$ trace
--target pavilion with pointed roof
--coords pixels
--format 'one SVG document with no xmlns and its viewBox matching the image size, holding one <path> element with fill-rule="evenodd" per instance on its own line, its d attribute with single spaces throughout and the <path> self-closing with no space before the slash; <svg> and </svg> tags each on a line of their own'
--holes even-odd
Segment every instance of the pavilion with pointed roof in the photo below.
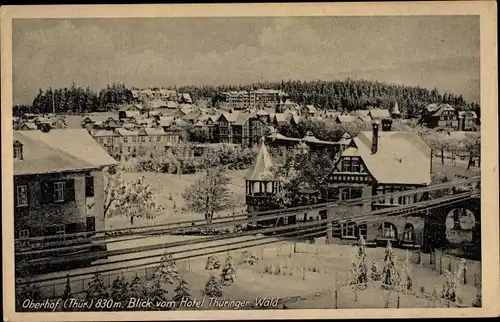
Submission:
<svg viewBox="0 0 500 322">
<path fill-rule="evenodd" d="M 272 209 L 272 196 L 278 192 L 280 187 L 279 183 L 275 178 L 272 172 L 272 169 L 274 165 L 272 159 L 266 146 L 264 138 L 262 138 L 260 147 L 257 155 L 245 178 L 246 194 L 246 203 L 249 212 Z"/>
<path fill-rule="evenodd" d="M 399 107 L 397 101 L 396 101 L 394 105 L 390 110 L 391 117 L 394 119 L 395 118 L 399 118 L 401 117 L 401 113 L 399 109 Z"/>
</svg>

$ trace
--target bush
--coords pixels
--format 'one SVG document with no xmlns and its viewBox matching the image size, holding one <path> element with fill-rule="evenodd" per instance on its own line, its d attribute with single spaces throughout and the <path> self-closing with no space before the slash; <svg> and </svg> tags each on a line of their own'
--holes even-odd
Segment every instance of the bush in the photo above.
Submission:
<svg viewBox="0 0 500 322">
<path fill-rule="evenodd" d="M 219 269 L 221 265 L 219 260 L 217 259 L 213 256 L 209 256 L 207 259 L 207 264 L 206 262 L 205 270 L 212 270 Z"/>
<path fill-rule="evenodd" d="M 252 265 L 256 264 L 259 260 L 254 254 L 246 250 L 242 253 L 241 257 L 242 257 L 241 263 Z"/>
</svg>

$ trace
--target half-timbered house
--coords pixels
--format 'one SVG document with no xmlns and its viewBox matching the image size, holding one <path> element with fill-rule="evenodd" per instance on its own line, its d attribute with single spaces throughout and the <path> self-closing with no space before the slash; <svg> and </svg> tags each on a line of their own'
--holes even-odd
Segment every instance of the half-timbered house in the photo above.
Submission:
<svg viewBox="0 0 500 322">
<path fill-rule="evenodd" d="M 331 173 L 323 179 L 322 192 L 326 201 L 345 201 L 388 193 L 413 189 L 431 185 L 431 150 L 420 138 L 416 133 L 407 132 L 379 131 L 380 122 L 374 121 L 372 131 L 362 132 L 356 137 L 352 139 L 335 164 Z M 366 240 L 381 242 L 389 240 L 404 245 L 410 244 L 415 245 L 421 243 L 423 230 L 423 218 L 416 216 L 396 217 L 386 220 L 381 220 L 365 222 L 345 222 L 336 227 L 337 236 L 344 239 L 356 239 L 362 235 Z M 379 202 L 361 199 L 353 204 L 342 206 L 332 209 L 332 216 L 340 220 L 354 214 L 359 214 L 372 210 L 414 203 L 427 198 L 426 194 L 393 198 L 388 198 Z"/>
</svg>

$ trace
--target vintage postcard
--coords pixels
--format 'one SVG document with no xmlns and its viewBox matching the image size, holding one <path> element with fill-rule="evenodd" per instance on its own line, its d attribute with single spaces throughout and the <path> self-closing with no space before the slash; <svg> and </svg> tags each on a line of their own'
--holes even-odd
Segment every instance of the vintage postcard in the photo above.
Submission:
<svg viewBox="0 0 500 322">
<path fill-rule="evenodd" d="M 498 316 L 499 312 L 499 265 L 497 39 L 496 3 L 490 1 L 447 2 L 160 5 L 72 6 L 15 6 L 1 8 L 2 112 L 2 212 L 4 321 L 93 321 L 199 319 L 227 319 Z"/>
</svg>

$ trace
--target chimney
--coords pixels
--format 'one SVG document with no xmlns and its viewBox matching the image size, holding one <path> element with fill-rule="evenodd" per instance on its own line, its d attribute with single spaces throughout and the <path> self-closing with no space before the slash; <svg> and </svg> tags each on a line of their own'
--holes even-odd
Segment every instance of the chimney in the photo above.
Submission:
<svg viewBox="0 0 500 322">
<path fill-rule="evenodd" d="M 378 149 L 378 140 L 379 124 L 378 120 L 374 120 L 372 123 L 372 154 L 376 154 L 376 153 Z"/>
</svg>

